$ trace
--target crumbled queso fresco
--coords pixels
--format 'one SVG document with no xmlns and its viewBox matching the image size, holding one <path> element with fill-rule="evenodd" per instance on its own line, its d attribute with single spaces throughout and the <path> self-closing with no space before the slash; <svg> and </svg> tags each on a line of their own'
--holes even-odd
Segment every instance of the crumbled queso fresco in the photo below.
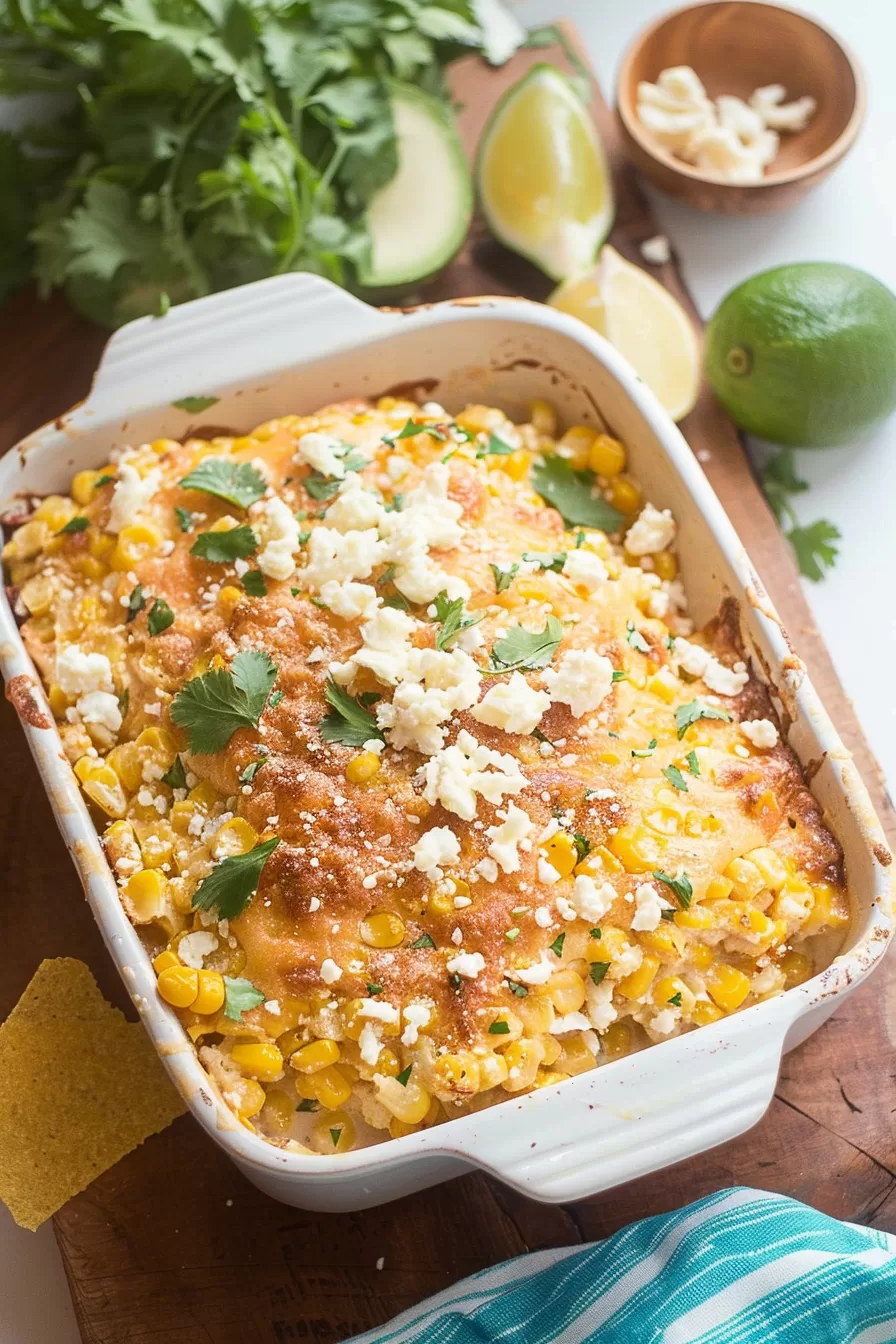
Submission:
<svg viewBox="0 0 896 1344">
<path fill-rule="evenodd" d="M 177 1013 L 218 1093 L 246 1127 L 278 1146 L 330 1154 L 431 1126 L 529 1089 L 548 1086 L 721 1018 L 804 981 L 831 956 L 848 918 L 841 854 L 780 731 L 774 707 L 742 647 L 733 603 L 695 632 L 679 574 L 677 521 L 662 500 L 644 500 L 621 441 L 589 425 L 560 426 L 552 406 L 536 400 L 524 424 L 481 404 L 459 410 L 385 397 L 272 420 L 246 435 L 118 447 L 59 494 L 20 510 L 2 553 L 27 647 L 41 673 L 67 756 L 98 823 L 123 904 L 154 962 L 160 997 Z"/>
</svg>

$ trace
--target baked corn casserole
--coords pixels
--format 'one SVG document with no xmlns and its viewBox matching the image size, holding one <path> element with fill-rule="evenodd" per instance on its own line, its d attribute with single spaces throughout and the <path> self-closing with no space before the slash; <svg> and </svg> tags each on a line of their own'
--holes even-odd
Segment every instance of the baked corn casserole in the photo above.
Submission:
<svg viewBox="0 0 896 1344">
<path fill-rule="evenodd" d="M 781 733 L 766 687 L 749 671 L 732 602 L 695 634 L 677 573 L 675 519 L 643 499 L 619 440 L 579 424 L 561 431 L 551 405 L 533 401 L 527 423 L 512 424 L 501 410 L 474 404 L 453 417 L 439 405 L 384 397 L 271 420 L 244 436 L 161 440 L 113 452 L 108 463 L 74 476 L 70 495 L 19 501 L 3 553 L 15 608 L 77 779 L 99 824 L 124 907 L 153 958 L 159 995 L 176 1010 L 222 1096 L 244 1125 L 278 1145 L 329 1154 L 414 1131 L 582 1072 L 742 1009 L 800 983 L 832 958 L 849 917 L 840 852 Z"/>
</svg>

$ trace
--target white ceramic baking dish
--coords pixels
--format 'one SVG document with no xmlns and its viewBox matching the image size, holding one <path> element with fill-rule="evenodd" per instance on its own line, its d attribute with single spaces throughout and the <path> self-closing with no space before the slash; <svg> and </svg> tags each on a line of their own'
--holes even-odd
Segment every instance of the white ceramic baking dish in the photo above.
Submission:
<svg viewBox="0 0 896 1344">
<path fill-rule="evenodd" d="M 26 734 L 104 938 L 159 1053 L 197 1120 L 255 1184 L 287 1204 L 332 1211 L 373 1206 L 478 1166 L 539 1201 L 579 1199 L 705 1150 L 745 1131 L 761 1117 L 773 1095 L 781 1054 L 814 1031 L 880 960 L 891 932 L 889 854 L 864 787 L 788 641 L 741 544 L 678 430 L 615 349 L 573 319 L 524 300 L 489 298 L 444 303 L 403 313 L 373 310 L 317 277 L 290 274 L 174 308 L 162 319 L 142 319 L 117 332 L 107 345 L 88 400 L 30 436 L 0 462 L 0 505 L 22 492 L 65 491 L 75 470 L 106 460 L 110 445 L 181 436 L 192 421 L 244 429 L 286 411 L 308 412 L 329 401 L 417 384 L 453 410 L 471 401 L 500 405 L 519 418 L 532 395 L 552 400 L 565 421 L 607 425 L 626 442 L 633 472 L 653 502 L 672 509 L 678 521 L 683 577 L 698 624 L 712 616 L 726 593 L 739 600 L 744 638 L 778 702 L 792 747 L 811 773 L 814 791 L 844 849 L 854 915 L 845 950 L 823 974 L 775 999 L 592 1072 L 417 1134 L 335 1158 L 282 1152 L 239 1126 L 210 1083 L 175 1015 L 156 995 L 153 970 L 119 902 L 116 887 L 7 602 L 0 603 L 0 660 L 20 713 Z M 170 403 L 189 395 L 214 395 L 220 400 L 201 417 L 189 416 Z"/>
</svg>

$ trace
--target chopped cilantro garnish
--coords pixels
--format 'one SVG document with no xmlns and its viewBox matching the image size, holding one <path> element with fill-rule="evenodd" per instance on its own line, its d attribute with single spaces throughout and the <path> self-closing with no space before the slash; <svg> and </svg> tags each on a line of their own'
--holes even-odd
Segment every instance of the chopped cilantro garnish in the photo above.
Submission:
<svg viewBox="0 0 896 1344">
<path fill-rule="evenodd" d="M 174 511 L 177 521 L 179 529 L 182 533 L 186 533 L 190 531 L 192 526 L 192 512 L 181 506 L 175 506 Z"/>
<path fill-rule="evenodd" d="M 696 750 L 691 750 L 686 757 L 690 773 L 694 776 L 700 776 L 700 770 Z"/>
<path fill-rule="evenodd" d="M 682 909 L 687 909 L 690 905 L 693 894 L 692 884 L 684 871 L 677 877 L 670 876 L 661 870 L 656 870 L 651 874 L 654 878 L 663 883 L 671 889 L 676 897 Z"/>
<path fill-rule="evenodd" d="M 314 1112 L 319 1108 L 319 1103 L 312 1099 L 302 1099 L 296 1108 L 296 1112 Z"/>
<path fill-rule="evenodd" d="M 666 1001 L 667 1003 L 674 1006 L 681 1006 L 682 999 L 681 996 L 681 991 L 678 991 Z"/>
<path fill-rule="evenodd" d="M 266 759 L 263 757 L 249 763 L 244 769 L 239 776 L 240 782 L 247 785 L 252 783 L 259 771 L 266 763 Z"/>
<path fill-rule="evenodd" d="M 384 986 L 370 982 L 367 982 L 367 992 L 369 996 L 373 997 L 383 992 Z"/>
<path fill-rule="evenodd" d="M 506 590 L 511 585 L 519 570 L 519 563 L 513 563 L 508 569 L 503 569 L 493 562 L 490 566 L 495 580 L 496 593 L 500 594 Z"/>
<path fill-rule="evenodd" d="M 529 992 L 528 987 L 520 982 L 509 979 L 505 979 L 506 986 L 513 995 L 517 997 L 527 997 Z"/>
<path fill-rule="evenodd" d="M 86 516 L 75 515 L 57 531 L 56 535 L 75 534 L 81 532 L 89 527 L 89 520 Z"/>
<path fill-rule="evenodd" d="M 278 671 L 266 651 L 249 650 L 236 655 L 230 669 L 215 669 L 188 681 L 171 703 L 171 718 L 175 724 L 187 730 L 190 752 L 202 754 L 213 753 L 222 749 L 240 727 L 257 727 Z"/>
<path fill-rule="evenodd" d="M 563 948 L 566 936 L 565 932 L 561 932 L 550 946 L 550 950 L 558 957 L 562 957 Z"/>
<path fill-rule="evenodd" d="M 608 533 L 616 533 L 623 523 L 623 516 L 598 494 L 594 493 L 597 478 L 589 471 L 575 471 L 564 458 L 553 455 L 535 463 L 531 473 L 532 486 L 545 501 L 556 509 L 570 528 L 581 526 L 598 529 Z"/>
<path fill-rule="evenodd" d="M 154 602 L 148 616 L 148 632 L 150 637 L 156 636 L 171 626 L 175 620 L 175 613 L 164 599 L 157 598 Z"/>
<path fill-rule="evenodd" d="M 198 413 L 209 408 L 218 402 L 219 397 L 208 395 L 195 395 L 184 397 L 171 403 L 173 407 L 192 414 Z"/>
<path fill-rule="evenodd" d="M 635 627 L 632 621 L 627 622 L 626 642 L 634 649 L 645 654 L 649 652 L 650 647 L 647 642 L 641 634 Z"/>
<path fill-rule="evenodd" d="M 486 456 L 495 455 L 511 455 L 517 450 L 492 431 L 488 437 L 487 443 L 477 451 L 476 455 L 477 459 L 481 459 Z"/>
<path fill-rule="evenodd" d="M 591 851 L 592 847 L 591 841 L 586 837 L 580 833 L 574 833 L 574 841 L 578 863 L 582 863 Z"/>
<path fill-rule="evenodd" d="M 325 687 L 325 697 L 331 708 L 321 721 L 319 728 L 321 736 L 325 741 L 338 743 L 348 746 L 360 746 L 372 739 L 385 740 L 373 713 L 362 703 L 337 684 L 332 678 L 328 678 Z"/>
<path fill-rule="evenodd" d="M 341 1126 L 339 1127 L 333 1127 L 328 1130 L 331 1137 L 334 1147 L 338 1146 L 343 1131 Z"/>
<path fill-rule="evenodd" d="M 495 642 L 492 651 L 491 670 L 501 672 L 522 669 L 536 670 L 544 668 L 550 663 L 564 634 L 562 624 L 556 616 L 548 615 L 543 631 L 531 632 L 518 625 L 510 628 L 505 636 Z"/>
<path fill-rule="evenodd" d="M 268 703 L 268 708 L 273 709 L 284 699 L 284 691 L 278 689 L 271 694 Z"/>
<path fill-rule="evenodd" d="M 459 973 L 451 973 L 448 978 L 450 987 L 456 991 L 460 989 L 463 983 L 463 979 Z"/>
<path fill-rule="evenodd" d="M 405 1067 L 401 1072 L 396 1075 L 396 1080 L 401 1086 L 406 1087 L 412 1072 L 413 1066 L 412 1064 Z"/>
<path fill-rule="evenodd" d="M 126 609 L 126 623 L 131 623 L 143 608 L 146 601 L 142 585 L 138 583 L 133 589 L 129 595 Z"/>
<path fill-rule="evenodd" d="M 611 679 L 613 683 L 619 682 L 627 679 L 627 672 L 620 670 L 614 670 Z"/>
<path fill-rule="evenodd" d="M 544 553 L 527 551 L 522 553 L 522 560 L 529 563 L 535 563 L 544 571 L 562 572 L 567 558 L 567 552 Z"/>
<path fill-rule="evenodd" d="M 219 919 L 234 919 L 244 911 L 255 892 L 264 866 L 267 860 L 280 843 L 277 837 L 255 846 L 247 853 L 229 856 L 219 861 L 199 885 L 192 898 L 192 909 L 214 910 Z"/>
<path fill-rule="evenodd" d="M 435 620 L 441 624 L 441 628 L 436 637 L 436 648 L 441 651 L 446 651 L 449 645 L 462 630 L 470 628 L 482 620 L 485 613 L 473 616 L 466 611 L 464 597 L 448 600 L 447 593 L 444 589 L 434 600 L 436 611 Z"/>
<path fill-rule="evenodd" d="M 201 491 L 244 509 L 263 497 L 267 486 L 264 478 L 258 470 L 249 463 L 236 461 L 228 458 L 208 457 L 201 460 L 195 469 L 179 481 L 181 488 Z"/>
<path fill-rule="evenodd" d="M 589 930 L 589 936 L 594 939 L 600 940 L 602 936 L 601 930 L 598 926 Z"/>
<path fill-rule="evenodd" d="M 504 934 L 505 940 L 512 943 L 520 936 L 521 930 L 517 927 L 513 927 L 506 930 Z"/>
<path fill-rule="evenodd" d="M 241 977 L 235 979 L 224 975 L 225 994 L 224 1017 L 233 1020 L 241 1020 L 242 1014 L 256 1007 L 266 999 L 264 993 L 258 989 L 248 979 Z"/>
<path fill-rule="evenodd" d="M 677 707 L 675 711 L 675 717 L 678 740 L 682 739 L 690 726 L 701 719 L 720 720 L 727 722 L 731 722 L 731 716 L 728 712 L 704 704 L 698 698 L 688 703 Z"/>
<path fill-rule="evenodd" d="M 401 430 L 395 437 L 393 441 L 415 436 L 421 433 L 425 433 L 440 441 L 446 441 L 447 437 L 446 433 L 435 425 L 430 425 L 422 423 L 410 418 Z"/>
<path fill-rule="evenodd" d="M 435 943 L 431 936 L 427 933 L 423 933 L 420 937 L 409 945 L 413 949 L 435 948 Z"/>
<path fill-rule="evenodd" d="M 409 610 L 409 604 L 406 598 L 401 593 L 395 593 L 385 598 L 383 605 L 387 607 L 393 608 L 404 611 Z"/>
<path fill-rule="evenodd" d="M 488 1029 L 488 1034 L 500 1035 L 509 1034 L 510 1030 L 509 1024 L 505 1021 L 500 1019 L 491 1023 Z"/>
<path fill-rule="evenodd" d="M 600 984 L 609 969 L 610 962 L 597 961 L 591 964 L 589 971 L 592 982 L 596 985 Z"/>
<path fill-rule="evenodd" d="M 173 763 L 167 772 L 161 776 L 161 781 L 173 789 L 186 789 L 187 785 L 185 769 L 182 761 L 180 755 L 177 755 Z"/>
<path fill-rule="evenodd" d="M 103 486 L 116 480 L 116 475 L 109 473 L 103 473 L 94 483 L 93 488 L 94 492 Z"/>
<path fill-rule="evenodd" d="M 667 778 L 674 788 L 680 791 L 688 792 L 688 785 L 684 778 L 680 769 L 674 765 L 670 765 L 662 770 L 662 774 Z"/>
<path fill-rule="evenodd" d="M 191 554 L 212 563 L 229 563 L 237 559 L 246 558 L 258 548 L 258 536 L 247 523 L 234 528 L 221 531 L 208 531 L 198 534 L 190 550 Z"/>
<path fill-rule="evenodd" d="M 653 737 L 648 744 L 647 748 L 639 750 L 631 750 L 631 756 L 633 757 L 644 758 L 651 757 L 657 746 L 657 739 Z"/>
<path fill-rule="evenodd" d="M 264 574 L 259 570 L 255 570 L 249 569 L 242 577 L 242 585 L 245 591 L 249 596 L 256 597 L 263 597 L 267 595 L 267 587 Z"/>
</svg>

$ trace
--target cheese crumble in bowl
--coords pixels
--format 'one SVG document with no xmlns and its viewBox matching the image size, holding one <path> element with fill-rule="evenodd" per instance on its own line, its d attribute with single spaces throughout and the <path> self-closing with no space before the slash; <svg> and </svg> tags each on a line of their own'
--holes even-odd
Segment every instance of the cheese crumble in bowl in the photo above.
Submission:
<svg viewBox="0 0 896 1344">
<path fill-rule="evenodd" d="M 26 646 L 43 677 L 65 751 L 98 823 L 124 908 L 153 959 L 159 996 L 176 1011 L 222 1096 L 241 1124 L 279 1147 L 333 1156 L 406 1135 L 552 1085 L 727 1017 L 805 982 L 836 955 L 849 919 L 841 854 L 787 744 L 765 685 L 752 673 L 732 601 L 695 632 L 678 575 L 676 518 L 644 498 L 620 440 L 583 425 L 560 426 L 553 406 L 537 399 L 521 424 L 490 405 L 458 409 L 382 396 L 268 421 L 243 437 L 163 439 L 123 450 L 20 518 L 3 551 Z"/>
</svg>

